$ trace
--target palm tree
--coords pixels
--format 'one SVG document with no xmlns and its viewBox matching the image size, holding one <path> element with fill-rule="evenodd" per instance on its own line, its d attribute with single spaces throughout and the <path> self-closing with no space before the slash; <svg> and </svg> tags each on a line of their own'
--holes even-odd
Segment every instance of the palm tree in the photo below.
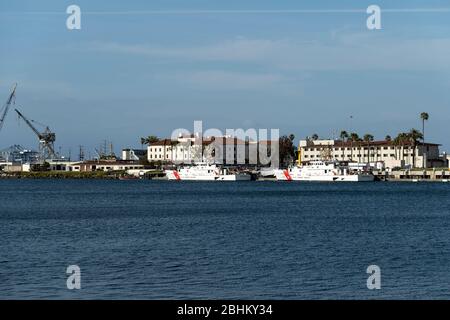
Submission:
<svg viewBox="0 0 450 320">
<path fill-rule="evenodd" d="M 340 132 L 340 136 L 342 143 L 341 142 L 342 152 L 342 161 L 344 158 L 344 148 L 345 150 L 344 145 L 344 141 L 349 138 L 349 136 L 347 132 L 348 131 L 343 130 Z"/>
<path fill-rule="evenodd" d="M 351 142 L 351 159 L 353 162 L 353 143 L 359 141 L 359 137 L 357 133 L 351 133 L 349 136 L 349 138 Z"/>
<path fill-rule="evenodd" d="M 385 141 L 390 142 L 392 141 L 392 139 L 390 135 L 386 135 L 385 140 Z"/>
<path fill-rule="evenodd" d="M 413 149 L 412 164 L 414 168 L 416 164 L 415 160 L 417 144 L 418 144 L 419 140 L 423 139 L 423 135 L 419 130 L 412 128 L 407 135 L 409 141 L 412 145 Z"/>
<path fill-rule="evenodd" d="M 311 140 L 318 140 L 319 138 L 318 134 L 314 133 L 311 138 L 313 139 Z"/>
<path fill-rule="evenodd" d="M 363 139 L 367 144 L 368 151 L 367 155 L 368 153 L 367 160 L 368 158 L 368 163 L 370 163 L 370 141 L 371 143 L 374 139 L 374 136 L 370 134 L 365 134 L 363 138 Z"/>
<path fill-rule="evenodd" d="M 149 144 L 154 143 L 160 140 L 159 139 L 157 136 L 151 135 L 149 136 L 140 138 L 142 139 L 140 140 L 142 145 L 144 144 L 151 145 Z"/>
<path fill-rule="evenodd" d="M 394 138 L 393 143 L 395 147 L 395 156 L 396 160 L 399 160 L 398 154 L 398 150 L 401 143 L 401 137 L 399 133 L 397 136 L 397 137 Z"/>
<path fill-rule="evenodd" d="M 403 151 L 404 146 L 408 141 L 409 143 L 409 137 L 407 133 L 399 133 L 393 142 L 396 147 L 396 158 L 397 160 L 404 159 L 404 149 Z M 397 157 L 398 150 L 399 151 L 401 151 L 401 157 Z M 400 149 L 398 148 L 401 147 Z"/>
<path fill-rule="evenodd" d="M 353 141 L 358 141 L 359 139 L 359 135 L 356 133 L 351 133 L 350 135 L 350 139 Z"/>
<path fill-rule="evenodd" d="M 295 139 L 295 135 L 294 134 L 290 134 L 288 138 L 289 138 L 290 141 L 291 139 L 292 143 Z"/>
<path fill-rule="evenodd" d="M 428 121 L 429 117 L 429 114 L 425 112 L 423 112 L 420 115 L 421 120 L 422 118 L 422 136 L 423 134 L 422 141 L 422 167 L 425 168 L 425 121 Z"/>
<path fill-rule="evenodd" d="M 343 141 L 349 137 L 349 133 L 348 135 L 347 131 L 344 130 L 340 132 L 340 137 L 342 141 Z"/>
</svg>

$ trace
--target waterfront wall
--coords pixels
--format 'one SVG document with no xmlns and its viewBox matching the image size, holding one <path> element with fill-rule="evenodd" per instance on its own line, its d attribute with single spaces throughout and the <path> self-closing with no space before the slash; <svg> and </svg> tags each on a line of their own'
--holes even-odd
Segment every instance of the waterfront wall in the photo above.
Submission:
<svg viewBox="0 0 450 320">
<path fill-rule="evenodd" d="M 450 180 L 450 171 L 447 169 L 434 169 L 432 170 L 400 170 L 388 172 L 389 171 L 375 171 L 374 174 L 379 180 L 411 180 L 431 180 L 429 181 L 436 180 L 436 181 L 443 180 Z"/>
</svg>

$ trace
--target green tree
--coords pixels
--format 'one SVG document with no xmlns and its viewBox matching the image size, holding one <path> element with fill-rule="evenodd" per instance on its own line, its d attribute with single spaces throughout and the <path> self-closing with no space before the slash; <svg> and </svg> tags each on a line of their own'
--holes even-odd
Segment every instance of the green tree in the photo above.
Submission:
<svg viewBox="0 0 450 320">
<path fill-rule="evenodd" d="M 359 136 L 358 134 L 353 132 L 354 133 L 350 133 L 349 138 L 349 139 L 351 142 L 351 159 L 353 162 L 353 147 L 354 143 L 360 140 Z"/>
<path fill-rule="evenodd" d="M 293 142 L 294 142 L 295 137 L 292 133 L 288 136 L 285 135 L 279 138 L 279 146 L 280 164 L 284 165 L 284 166 L 289 164 L 294 159 L 295 155 L 296 149 Z"/>
<path fill-rule="evenodd" d="M 423 134 L 422 143 L 423 154 L 422 159 L 422 168 L 425 168 L 426 165 L 425 160 L 425 121 L 428 121 L 429 118 L 429 114 L 425 112 L 420 113 L 420 117 L 422 121 L 422 136 Z"/>
<path fill-rule="evenodd" d="M 344 144 L 345 140 L 348 140 L 349 136 L 350 135 L 346 132 L 348 131 L 342 130 L 340 133 L 341 143 L 342 155 L 342 159 L 344 159 L 345 151 L 344 151 L 345 149 Z"/>
<path fill-rule="evenodd" d="M 403 149 L 405 144 L 409 141 L 409 138 L 407 133 L 399 133 L 393 142 L 396 147 L 395 151 L 397 161 L 398 160 L 404 159 L 404 153 Z M 398 154 L 400 155 L 398 157 L 397 154 Z M 400 153 L 401 151 L 401 154 L 398 153 Z"/>
<path fill-rule="evenodd" d="M 140 142 L 141 140 L 141 145 L 145 145 L 143 144 L 150 145 L 152 143 L 154 143 L 160 140 L 157 136 L 152 135 L 145 137 L 141 137 Z"/>
<path fill-rule="evenodd" d="M 415 167 L 416 163 L 415 158 L 416 160 L 416 151 L 419 141 L 423 139 L 423 135 L 419 130 L 412 128 L 414 129 L 411 129 L 407 135 L 407 136 L 409 140 L 410 144 L 412 144 L 413 155 L 412 157 L 413 167 Z"/>
<path fill-rule="evenodd" d="M 370 141 L 371 143 L 374 139 L 374 136 L 371 134 L 365 134 L 363 138 L 364 142 L 366 142 L 368 151 L 367 154 L 367 159 L 368 161 L 366 162 L 370 163 Z"/>
<path fill-rule="evenodd" d="M 359 135 L 356 133 L 351 133 L 349 137 L 351 141 L 355 142 L 360 140 Z"/>
</svg>

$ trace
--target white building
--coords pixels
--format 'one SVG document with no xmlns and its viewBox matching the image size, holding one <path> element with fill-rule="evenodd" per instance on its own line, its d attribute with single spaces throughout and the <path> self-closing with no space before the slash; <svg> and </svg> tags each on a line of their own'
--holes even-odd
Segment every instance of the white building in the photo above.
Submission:
<svg viewBox="0 0 450 320">
<path fill-rule="evenodd" d="M 147 151 L 146 150 L 138 149 L 134 149 L 128 148 L 122 150 L 122 160 L 131 161 L 137 161 L 146 159 L 147 155 Z"/>
<path fill-rule="evenodd" d="M 66 161 L 50 160 L 52 161 L 48 161 L 50 171 L 71 171 L 70 168 L 75 164 L 79 163 L 80 162 L 72 161 Z"/>
<path fill-rule="evenodd" d="M 149 162 L 176 163 L 207 162 L 212 162 L 220 164 L 230 164 L 234 165 L 245 164 L 258 164 L 260 159 L 258 152 L 258 148 L 270 149 L 270 141 L 255 142 L 253 141 L 246 141 L 233 137 L 226 136 L 224 137 L 206 137 L 201 140 L 197 137 L 192 136 L 188 137 L 179 137 L 176 142 L 169 139 L 161 140 L 157 142 L 153 143 L 148 146 L 147 158 Z"/>
<path fill-rule="evenodd" d="M 382 162 L 385 168 L 389 168 L 422 167 L 422 162 L 425 156 L 426 167 L 431 167 L 438 166 L 443 161 L 439 156 L 439 144 L 427 143 L 423 145 L 419 142 L 415 147 L 410 143 L 404 143 L 400 145 L 396 145 L 391 141 L 376 141 L 368 142 L 360 141 L 354 142 L 350 141 L 330 140 L 301 140 L 299 146 L 302 161 L 307 161 L 321 159 L 335 159 L 339 161 L 346 161 L 360 163 L 369 163 L 374 164 Z"/>
<path fill-rule="evenodd" d="M 105 172 L 114 171 L 139 170 L 143 169 L 144 166 L 134 161 L 114 160 L 101 160 L 99 161 L 93 160 L 83 162 L 73 163 L 67 167 L 67 171 L 83 172 L 100 171 L 107 171 Z"/>
<path fill-rule="evenodd" d="M 176 142 L 169 139 L 166 139 L 155 142 L 148 146 L 147 159 L 149 162 L 153 162 L 157 161 L 165 163 L 172 163 L 176 162 L 183 163 L 187 163 L 195 161 L 206 161 L 210 160 L 211 150 L 209 146 L 213 140 L 209 139 L 206 139 L 200 142 L 199 138 L 192 137 L 188 138 L 184 137 L 180 137 Z"/>
</svg>

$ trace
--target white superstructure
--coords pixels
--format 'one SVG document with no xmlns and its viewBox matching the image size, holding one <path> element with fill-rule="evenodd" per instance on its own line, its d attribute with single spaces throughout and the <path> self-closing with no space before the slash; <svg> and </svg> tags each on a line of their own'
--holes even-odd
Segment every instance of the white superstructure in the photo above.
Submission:
<svg viewBox="0 0 450 320">
<path fill-rule="evenodd" d="M 373 181 L 375 177 L 371 174 L 366 172 L 357 172 L 349 170 L 348 166 L 342 165 L 334 161 L 330 161 L 315 160 L 306 163 L 300 166 L 294 166 L 287 169 L 281 169 L 275 170 L 275 175 L 277 180 L 286 181 L 327 181 L 331 182 L 336 181 L 360 182 L 365 181 Z"/>
<path fill-rule="evenodd" d="M 231 172 L 227 169 L 223 169 L 213 164 L 212 165 L 203 163 L 193 165 L 178 167 L 177 169 L 169 170 L 165 170 L 166 175 L 169 180 L 179 180 L 202 181 L 247 181 L 251 180 L 251 176 L 247 173 L 235 172 Z"/>
</svg>

